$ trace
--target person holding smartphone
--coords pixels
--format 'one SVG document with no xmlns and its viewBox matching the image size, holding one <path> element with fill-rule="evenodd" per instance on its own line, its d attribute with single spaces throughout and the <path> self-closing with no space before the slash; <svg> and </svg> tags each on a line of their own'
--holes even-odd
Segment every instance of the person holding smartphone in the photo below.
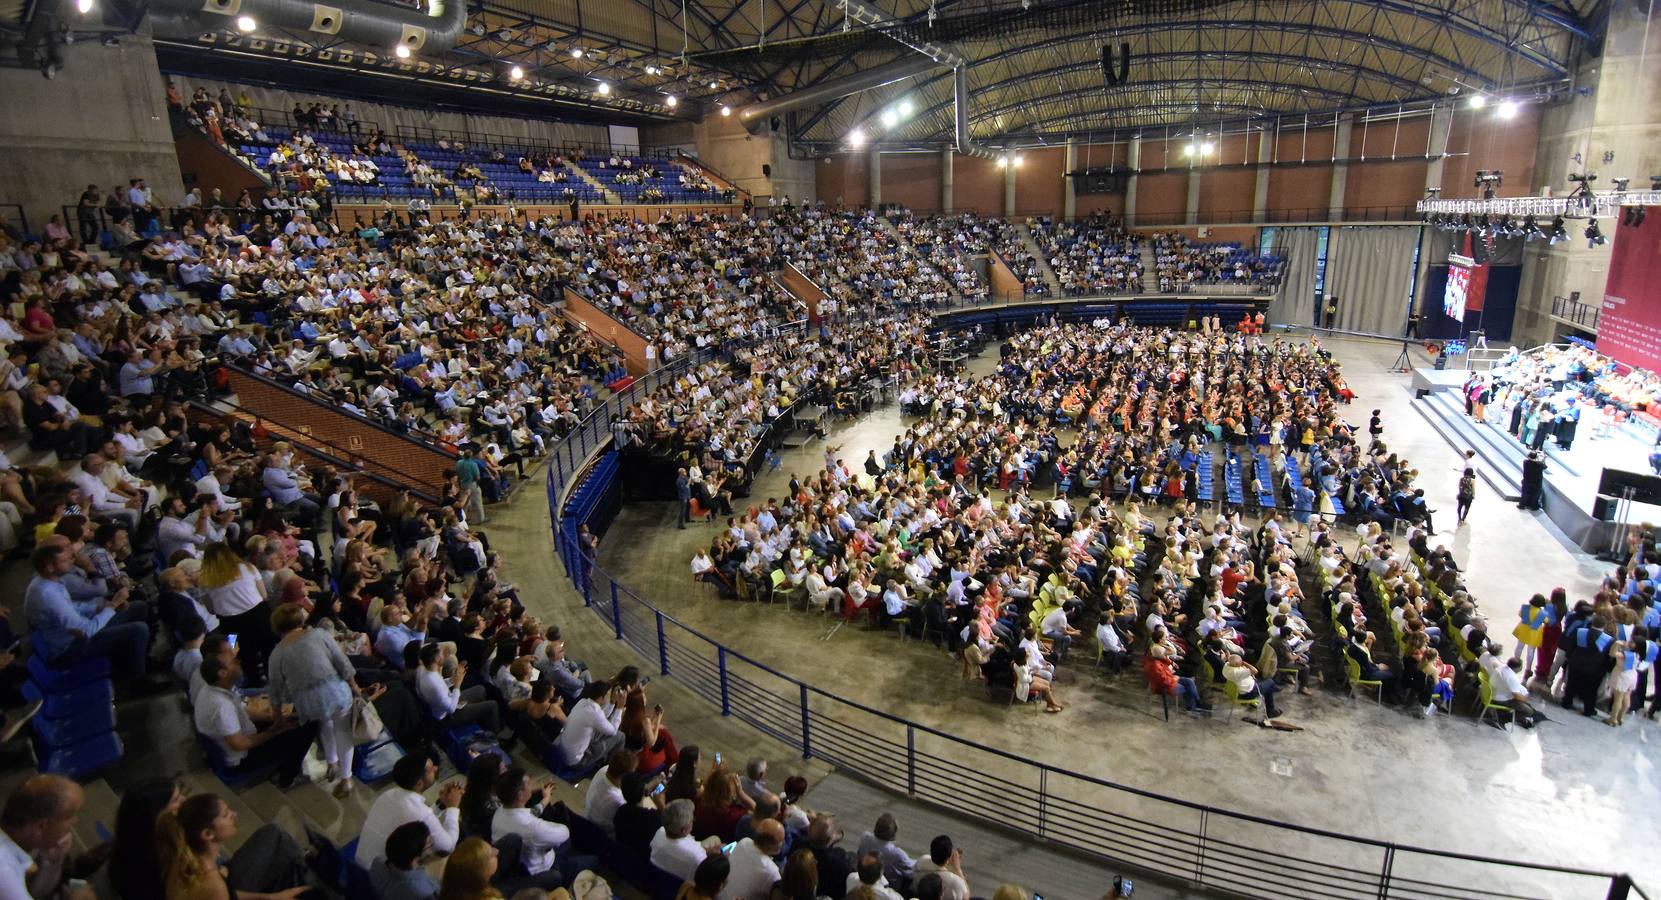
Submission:
<svg viewBox="0 0 1661 900">
<path fill-rule="evenodd" d="M 621 784 L 622 806 L 617 809 L 613 822 L 616 842 L 621 846 L 632 849 L 644 858 L 649 854 L 652 838 L 662 826 L 665 784 L 661 775 L 649 776 L 635 772 L 623 776 Z"/>
</svg>

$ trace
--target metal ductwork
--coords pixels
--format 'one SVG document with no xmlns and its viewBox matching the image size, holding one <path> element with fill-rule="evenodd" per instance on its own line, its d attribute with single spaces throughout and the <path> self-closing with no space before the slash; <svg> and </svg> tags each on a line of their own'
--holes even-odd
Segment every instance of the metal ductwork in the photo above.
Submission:
<svg viewBox="0 0 1661 900">
<path fill-rule="evenodd" d="M 939 68 L 943 64 L 926 55 L 906 58 L 863 72 L 831 80 L 773 99 L 749 105 L 737 110 L 740 120 L 751 133 L 758 134 L 764 130 L 771 117 L 805 107 L 825 103 L 867 90 L 883 86 Z"/>
<path fill-rule="evenodd" d="M 953 69 L 955 134 L 958 153 L 965 155 L 991 159 L 997 154 L 987 147 L 975 143 L 970 136 L 968 107 L 969 95 L 967 84 L 967 67 L 960 65 Z"/>
<path fill-rule="evenodd" d="M 333 0 L 330 4 L 305 0 L 151 0 L 148 17 L 157 38 L 192 38 L 211 32 L 237 32 L 236 19 L 244 15 L 254 19 L 261 34 L 284 31 L 321 41 L 353 43 L 388 54 L 401 44 L 414 53 L 439 53 L 454 47 L 463 35 L 467 14 L 465 0 L 433 0 L 437 15 L 370 0 Z"/>
</svg>

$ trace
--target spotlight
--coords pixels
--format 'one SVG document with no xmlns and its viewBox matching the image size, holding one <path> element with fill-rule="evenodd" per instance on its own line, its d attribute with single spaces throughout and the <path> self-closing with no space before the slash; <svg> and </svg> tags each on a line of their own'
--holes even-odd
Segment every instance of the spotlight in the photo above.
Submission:
<svg viewBox="0 0 1661 900">
<path fill-rule="evenodd" d="M 1543 236 L 1543 232 L 1538 231 L 1536 217 L 1529 215 L 1523 218 L 1521 236 L 1526 240 L 1531 240 Z"/>
<path fill-rule="evenodd" d="M 1640 206 L 1634 208 L 1634 212 L 1632 220 L 1630 224 L 1634 227 L 1639 227 L 1643 225 L 1646 215 L 1646 207 Z"/>
<path fill-rule="evenodd" d="M 675 108 L 678 103 L 678 99 L 675 95 L 671 94 L 666 96 L 666 105 L 670 108 Z"/>
<path fill-rule="evenodd" d="M 651 75 L 658 75 L 659 69 L 654 65 L 646 65 L 645 70 L 646 74 Z"/>
<path fill-rule="evenodd" d="M 1565 227 L 1565 223 L 1562 216 L 1554 216 L 1548 236 L 1550 244 L 1556 244 L 1568 239 L 1568 235 Z"/>
<path fill-rule="evenodd" d="M 899 114 L 904 117 L 910 117 L 914 110 L 913 101 L 909 98 L 904 98 L 899 105 Z"/>
<path fill-rule="evenodd" d="M 596 89 L 598 94 L 602 96 L 608 96 L 611 92 L 611 87 L 608 82 L 600 81 Z"/>
<path fill-rule="evenodd" d="M 1196 145 L 1192 143 L 1188 143 L 1183 149 L 1183 155 L 1186 157 L 1193 157 L 1196 153 L 1198 149 Z"/>
<path fill-rule="evenodd" d="M 521 66 L 515 65 L 511 67 L 509 72 L 510 78 L 515 81 L 521 80 L 524 76 L 524 72 Z"/>
<path fill-rule="evenodd" d="M 723 105 L 721 108 L 721 115 L 724 117 L 730 117 L 732 112 L 730 107 Z"/>
<path fill-rule="evenodd" d="M 1584 235 L 1587 239 L 1589 248 L 1600 246 L 1606 243 L 1606 239 L 1599 227 L 1597 219 L 1592 218 L 1584 231 Z"/>
<path fill-rule="evenodd" d="M 1508 120 L 1516 117 L 1520 108 L 1519 102 L 1508 99 L 1501 102 L 1496 111 L 1499 118 Z"/>
<path fill-rule="evenodd" d="M 711 90 L 719 90 L 719 82 L 711 80 L 708 84 L 708 88 Z"/>
<path fill-rule="evenodd" d="M 865 140 L 865 136 L 862 129 L 857 127 L 848 132 L 847 139 L 849 145 L 856 148 L 862 146 Z"/>
<path fill-rule="evenodd" d="M 257 22 L 252 16 L 239 16 L 236 21 L 236 26 L 239 31 L 245 33 L 253 32 L 257 27 Z M 90 0 L 80 0 L 80 2 L 84 2 L 90 7 Z"/>
<path fill-rule="evenodd" d="M 583 56 L 583 50 L 579 47 L 573 47 L 570 52 L 572 57 L 576 59 L 581 59 Z"/>
<path fill-rule="evenodd" d="M 1481 94 L 1473 94 L 1469 99 L 1468 104 L 1471 109 L 1481 109 L 1487 104 L 1487 98 Z"/>
<path fill-rule="evenodd" d="M 887 110 L 881 116 L 881 122 L 885 128 L 890 129 L 894 127 L 898 121 L 898 114 L 893 110 Z"/>
<path fill-rule="evenodd" d="M 396 57 L 402 59 L 408 59 L 411 55 L 411 50 L 407 45 L 400 43 L 395 48 L 394 52 Z"/>
<path fill-rule="evenodd" d="M 1012 166 L 1019 167 L 1024 163 L 1024 156 L 1017 154 L 1011 158 Z"/>
<path fill-rule="evenodd" d="M 996 161 L 997 167 L 1001 169 L 1008 167 L 1008 159 L 1004 156 L 999 156 Z"/>
<path fill-rule="evenodd" d="M 1216 147 L 1211 141 L 1205 141 L 1200 147 L 1200 153 L 1204 155 L 1212 153 Z"/>
<path fill-rule="evenodd" d="M 76 7 L 78 12 L 83 15 L 90 13 L 94 6 L 93 0 L 77 0 Z"/>
<path fill-rule="evenodd" d="M 1493 199 L 1496 190 L 1503 182 L 1503 170 L 1478 170 L 1474 177 L 1473 186 L 1482 190 L 1484 199 Z"/>
</svg>

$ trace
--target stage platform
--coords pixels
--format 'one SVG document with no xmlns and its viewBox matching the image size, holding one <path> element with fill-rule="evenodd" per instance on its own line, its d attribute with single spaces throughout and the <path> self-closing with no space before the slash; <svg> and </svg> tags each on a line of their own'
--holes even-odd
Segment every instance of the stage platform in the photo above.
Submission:
<svg viewBox="0 0 1661 900">
<path fill-rule="evenodd" d="M 1571 449 L 1565 451 L 1549 438 L 1544 447 L 1548 464 L 1543 504 L 1547 516 L 1572 542 L 1590 553 L 1607 550 L 1618 523 L 1594 519 L 1593 512 L 1599 483 L 1605 468 L 1650 474 L 1648 458 L 1655 444 L 1655 432 L 1630 423 L 1612 428 L 1607 436 L 1595 437 L 1596 417 L 1583 416 Z M 1459 452 L 1474 448 L 1481 463 L 1476 466 L 1479 477 L 1510 502 L 1519 500 L 1523 460 L 1527 451 L 1523 444 L 1506 430 L 1510 420 L 1510 409 L 1490 405 L 1486 423 L 1477 423 L 1466 415 L 1460 388 L 1468 373 L 1463 370 L 1442 371 L 1415 369 L 1413 381 L 1416 391 L 1425 391 L 1412 404 L 1434 430 Z M 1661 522 L 1661 506 L 1637 503 L 1630 505 L 1629 522 Z"/>
</svg>

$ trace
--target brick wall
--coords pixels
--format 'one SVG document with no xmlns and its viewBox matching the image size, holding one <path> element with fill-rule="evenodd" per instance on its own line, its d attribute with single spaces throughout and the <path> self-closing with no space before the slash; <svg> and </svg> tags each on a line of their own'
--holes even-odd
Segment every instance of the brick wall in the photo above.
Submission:
<svg viewBox="0 0 1661 900">
<path fill-rule="evenodd" d="M 299 441 L 311 436 L 320 451 L 347 460 L 369 472 L 436 496 L 443 484 L 445 470 L 454 467 L 455 455 L 421 441 L 386 431 L 359 418 L 242 371 L 230 369 L 231 386 L 242 409 L 268 421 Z"/>
</svg>

